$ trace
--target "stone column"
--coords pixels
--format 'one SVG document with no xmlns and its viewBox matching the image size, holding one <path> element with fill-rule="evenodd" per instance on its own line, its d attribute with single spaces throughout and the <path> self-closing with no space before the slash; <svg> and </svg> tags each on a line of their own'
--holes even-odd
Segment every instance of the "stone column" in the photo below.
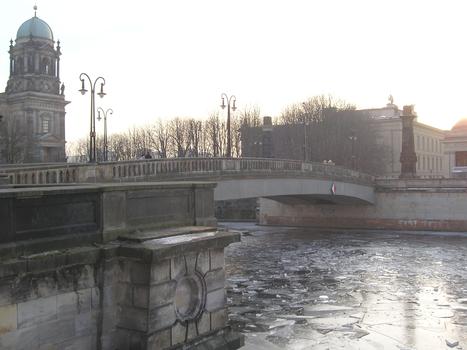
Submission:
<svg viewBox="0 0 467 350">
<path fill-rule="evenodd" d="M 401 171 L 400 178 L 412 178 L 416 177 L 416 169 L 417 157 L 415 152 L 414 137 L 413 126 L 413 122 L 416 117 L 416 114 L 413 109 L 413 105 L 403 106 L 403 112 L 400 118 L 402 119 L 402 149 L 400 157 L 401 167 Z"/>
</svg>

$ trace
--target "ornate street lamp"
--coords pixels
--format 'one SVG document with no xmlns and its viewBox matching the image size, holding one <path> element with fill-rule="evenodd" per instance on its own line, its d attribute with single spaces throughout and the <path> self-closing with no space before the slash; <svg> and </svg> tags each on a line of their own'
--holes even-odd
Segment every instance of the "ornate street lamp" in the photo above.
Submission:
<svg viewBox="0 0 467 350">
<path fill-rule="evenodd" d="M 95 112 L 95 88 L 98 81 L 101 80 L 101 84 L 100 91 L 98 94 L 102 99 L 106 94 L 103 90 L 103 86 L 105 85 L 105 79 L 100 76 L 92 82 L 92 81 L 88 74 L 82 72 L 79 77 L 83 87 L 79 90 L 83 96 L 88 90 L 85 89 L 85 81 L 83 77 L 87 78 L 89 82 L 91 90 L 91 100 L 90 123 L 90 130 L 89 153 L 89 162 L 92 163 L 96 162 L 96 143 Z"/>
<path fill-rule="evenodd" d="M 108 151 L 107 132 L 107 116 L 108 114 L 111 115 L 113 114 L 113 110 L 110 108 L 109 108 L 105 111 L 100 107 L 96 110 L 98 111 L 98 115 L 97 119 L 99 122 L 102 118 L 104 121 L 104 161 L 108 161 Z M 101 118 L 101 111 L 104 116 L 105 117 Z"/>
<path fill-rule="evenodd" d="M 231 136 L 230 119 L 231 101 L 232 103 L 232 110 L 234 111 L 236 110 L 235 101 L 236 103 L 236 98 L 233 94 L 229 97 L 224 93 L 221 94 L 222 103 L 220 107 L 223 109 L 226 107 L 225 102 L 226 99 L 227 101 L 227 144 L 226 157 L 230 158 L 231 156 Z"/>
</svg>

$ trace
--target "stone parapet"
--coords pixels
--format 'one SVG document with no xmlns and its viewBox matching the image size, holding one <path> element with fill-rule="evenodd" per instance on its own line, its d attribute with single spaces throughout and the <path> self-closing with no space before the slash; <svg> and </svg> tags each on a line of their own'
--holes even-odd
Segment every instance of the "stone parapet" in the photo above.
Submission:
<svg viewBox="0 0 467 350">
<path fill-rule="evenodd" d="M 303 176 L 309 178 L 329 178 L 363 184 L 373 184 L 374 178 L 373 176 L 338 166 L 329 164 L 306 162 L 294 160 L 263 158 L 177 158 L 173 159 L 156 159 L 98 163 L 94 164 L 46 164 L 12 165 L 0 167 L 3 172 L 8 174 L 10 183 L 15 185 L 24 184 L 56 184 L 79 183 L 114 182 L 147 181 L 164 181 L 178 179 L 182 180 L 205 179 L 213 179 L 219 177 L 234 176 L 282 176 L 286 175 L 293 176 Z"/>
<path fill-rule="evenodd" d="M 197 225 L 215 225 L 213 202 L 213 189 L 215 184 L 197 182 L 199 183 L 149 183 L 84 185 L 76 186 L 49 186 L 21 188 L 10 188 L 0 191 L 0 243 L 9 243 L 9 246 L 0 247 L 0 251 L 7 248 L 13 254 L 33 253 L 42 249 L 43 244 L 64 245 L 68 240 L 70 246 L 75 246 L 81 238 L 84 244 L 92 242 L 104 242 L 115 239 L 118 235 L 162 227 Z"/>
<path fill-rule="evenodd" d="M 236 349 L 243 345 L 243 337 L 228 328 L 225 290 L 224 247 L 241 239 L 238 233 L 217 231 L 215 227 L 201 226 L 214 222 L 212 192 L 215 185 L 203 183 L 189 183 L 143 184 L 132 184 L 14 189 L 0 190 L 1 241 L 0 246 L 0 349 L 91 349 L 110 350 L 189 349 Z"/>
</svg>

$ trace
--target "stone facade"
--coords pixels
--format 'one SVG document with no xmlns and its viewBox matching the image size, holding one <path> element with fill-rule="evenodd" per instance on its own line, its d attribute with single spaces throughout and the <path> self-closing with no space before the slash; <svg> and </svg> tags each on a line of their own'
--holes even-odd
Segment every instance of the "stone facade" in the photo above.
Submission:
<svg viewBox="0 0 467 350">
<path fill-rule="evenodd" d="M 10 75 L 5 92 L 0 94 L 0 115 L 4 117 L 0 123 L 0 163 L 57 162 L 65 162 L 65 106 L 69 103 L 65 100 L 64 87 L 60 80 L 60 61 L 61 51 L 60 42 L 55 43 L 51 29 L 44 21 L 35 16 L 22 24 L 18 31 L 15 43 L 11 41 L 9 50 L 10 60 Z"/>
<path fill-rule="evenodd" d="M 385 107 L 376 109 L 359 110 L 371 116 L 377 132 L 378 142 L 388 148 L 389 154 L 382 177 L 393 178 L 399 177 L 401 170 L 400 156 L 402 149 L 402 131 L 403 127 L 401 118 L 402 112 L 395 104 L 389 104 Z M 433 127 L 419 122 L 416 117 L 413 122 L 413 127 L 415 151 L 417 159 L 416 168 L 417 175 L 425 178 L 446 176 L 446 162 L 444 158 L 444 151 L 442 142 L 445 135 L 445 131 Z"/>
<path fill-rule="evenodd" d="M 5 350 L 36 349 L 130 350 L 169 349 L 236 349 L 243 345 L 243 338 L 228 327 L 225 290 L 224 247 L 240 239 L 239 234 L 199 225 L 215 224 L 212 194 L 213 184 L 149 184 L 11 189 L 0 190 L 0 220 L 8 224 L 0 226 L 0 348 Z M 174 196 L 167 196 L 167 191 L 172 191 Z"/>
<path fill-rule="evenodd" d="M 305 133 L 303 124 L 287 125 L 274 125 L 271 132 L 269 125 L 265 124 L 261 127 L 241 128 L 242 138 L 242 156 L 247 157 L 259 157 L 264 155 L 263 149 L 265 130 L 269 131 L 267 137 L 271 136 L 272 154 L 266 147 L 266 154 L 277 158 L 292 159 L 310 159 L 310 154 L 304 154 L 303 146 Z M 356 114 L 364 115 L 371 118 L 377 138 L 377 142 L 385 147 L 388 153 L 384 168 L 380 176 L 391 178 L 398 178 L 401 172 L 400 156 L 402 148 L 402 122 L 400 118 L 402 111 L 392 102 L 382 108 L 364 109 L 353 111 L 346 111 L 347 115 Z M 426 178 L 447 176 L 447 165 L 442 142 L 446 131 L 418 122 L 416 117 L 413 123 L 415 150 L 417 158 L 416 173 L 420 176 Z M 278 140 L 283 139 L 286 132 L 299 137 L 291 144 L 278 144 Z M 312 148 L 308 153 L 313 152 Z"/>
<path fill-rule="evenodd" d="M 446 136 L 442 143 L 444 148 L 446 163 L 446 176 L 451 177 L 467 177 L 467 119 L 462 119 L 455 124 L 451 130 L 446 133 Z"/>
</svg>

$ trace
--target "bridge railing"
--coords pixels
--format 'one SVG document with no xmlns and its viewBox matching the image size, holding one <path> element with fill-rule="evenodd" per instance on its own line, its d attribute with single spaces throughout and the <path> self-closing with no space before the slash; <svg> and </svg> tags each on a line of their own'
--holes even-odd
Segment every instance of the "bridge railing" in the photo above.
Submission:
<svg viewBox="0 0 467 350">
<path fill-rule="evenodd" d="M 268 158 L 175 158 L 173 159 L 151 159 L 89 164 L 76 163 L 72 164 L 68 163 L 41 165 L 42 164 L 18 167 L 0 167 L 0 173 L 8 175 L 10 184 L 61 184 L 83 182 L 141 181 L 145 179 L 156 180 L 223 175 L 245 174 L 261 173 L 287 175 L 297 175 L 319 177 L 330 179 L 345 179 L 351 182 L 373 183 L 375 177 L 334 165 L 318 163 L 307 163 L 297 160 L 274 159 Z"/>
</svg>

